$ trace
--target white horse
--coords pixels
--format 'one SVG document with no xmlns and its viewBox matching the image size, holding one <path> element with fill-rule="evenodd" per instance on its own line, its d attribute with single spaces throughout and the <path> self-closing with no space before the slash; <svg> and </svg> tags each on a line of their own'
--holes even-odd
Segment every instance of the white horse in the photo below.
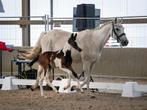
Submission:
<svg viewBox="0 0 147 110">
<path fill-rule="evenodd" d="M 99 60 L 104 46 L 110 37 L 110 36 L 118 41 L 122 46 L 126 46 L 128 44 L 128 40 L 125 33 L 124 32 L 124 28 L 121 23 L 116 20 L 114 21 L 108 22 L 103 25 L 99 28 L 92 29 L 90 30 L 88 29 L 77 33 L 77 37 L 76 41 L 78 45 L 82 50 L 80 53 L 75 51 L 75 49 L 72 49 L 72 54 L 73 62 L 82 62 L 83 64 L 83 71 L 85 75 L 85 78 L 82 84 L 80 85 L 84 86 L 86 83 L 88 91 L 89 89 L 90 76 L 95 65 Z M 31 59 L 32 59 L 36 56 L 41 52 L 43 53 L 44 52 L 50 50 L 55 51 L 60 49 L 63 48 L 65 43 L 68 39 L 71 34 L 72 33 L 61 30 L 52 30 L 48 32 L 43 32 L 38 40 L 35 47 L 31 50 L 29 54 L 27 53 L 22 55 L 26 58 Z M 42 73 L 42 69 L 39 65 L 38 73 Z"/>
</svg>

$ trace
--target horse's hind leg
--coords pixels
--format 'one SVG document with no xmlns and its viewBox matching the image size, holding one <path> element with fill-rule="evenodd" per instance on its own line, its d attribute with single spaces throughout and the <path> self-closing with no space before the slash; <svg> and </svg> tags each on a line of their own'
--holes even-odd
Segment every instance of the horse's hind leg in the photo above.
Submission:
<svg viewBox="0 0 147 110">
<path fill-rule="evenodd" d="M 72 72 L 71 76 L 77 81 L 78 87 L 79 88 L 82 93 L 83 91 L 83 90 L 81 86 L 79 79 L 78 81 L 78 76 L 76 72 L 74 71 L 72 67 L 70 68 L 69 68 Z"/>
<path fill-rule="evenodd" d="M 73 76 L 72 76 L 77 82 L 78 86 L 77 87 L 81 90 L 79 91 L 83 92 L 83 89 L 82 88 L 79 80 Z"/>
</svg>

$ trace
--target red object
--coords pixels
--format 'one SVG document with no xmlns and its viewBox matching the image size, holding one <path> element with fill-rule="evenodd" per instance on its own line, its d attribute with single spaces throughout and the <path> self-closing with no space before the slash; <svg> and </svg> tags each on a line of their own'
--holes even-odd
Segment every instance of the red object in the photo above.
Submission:
<svg viewBox="0 0 147 110">
<path fill-rule="evenodd" d="M 14 50 L 11 48 L 7 48 L 5 44 L 5 42 L 0 41 L 0 50 L 5 51 L 9 51 L 10 52 Z"/>
</svg>

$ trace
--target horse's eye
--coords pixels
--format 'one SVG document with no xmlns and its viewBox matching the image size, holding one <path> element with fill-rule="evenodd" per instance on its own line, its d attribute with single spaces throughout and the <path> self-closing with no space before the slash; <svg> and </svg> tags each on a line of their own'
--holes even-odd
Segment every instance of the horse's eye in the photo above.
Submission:
<svg viewBox="0 0 147 110">
<path fill-rule="evenodd" d="M 116 31 L 119 31 L 121 29 L 117 28 L 116 27 Z"/>
</svg>

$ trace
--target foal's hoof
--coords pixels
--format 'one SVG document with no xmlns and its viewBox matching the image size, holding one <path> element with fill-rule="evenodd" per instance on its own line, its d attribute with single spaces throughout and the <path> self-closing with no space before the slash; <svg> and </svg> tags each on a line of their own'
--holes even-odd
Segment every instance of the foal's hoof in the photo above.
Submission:
<svg viewBox="0 0 147 110">
<path fill-rule="evenodd" d="M 69 85 L 65 86 L 63 89 L 65 90 L 69 88 L 71 86 Z"/>
<path fill-rule="evenodd" d="M 71 91 L 77 90 L 75 91 L 79 92 L 80 90 L 81 93 L 85 93 L 84 92 L 82 88 L 81 89 L 78 87 L 74 85 L 74 86 L 71 87 Z"/>
<path fill-rule="evenodd" d="M 44 99 L 45 97 L 45 99 L 49 97 L 45 96 L 43 96 Z"/>
<path fill-rule="evenodd" d="M 65 90 L 69 87 L 64 87 L 63 90 Z"/>
<path fill-rule="evenodd" d="M 56 91 L 54 91 L 58 94 L 60 92 Z"/>
<path fill-rule="evenodd" d="M 76 86 L 72 86 L 71 89 L 71 91 L 77 90 L 77 87 Z"/>
</svg>

